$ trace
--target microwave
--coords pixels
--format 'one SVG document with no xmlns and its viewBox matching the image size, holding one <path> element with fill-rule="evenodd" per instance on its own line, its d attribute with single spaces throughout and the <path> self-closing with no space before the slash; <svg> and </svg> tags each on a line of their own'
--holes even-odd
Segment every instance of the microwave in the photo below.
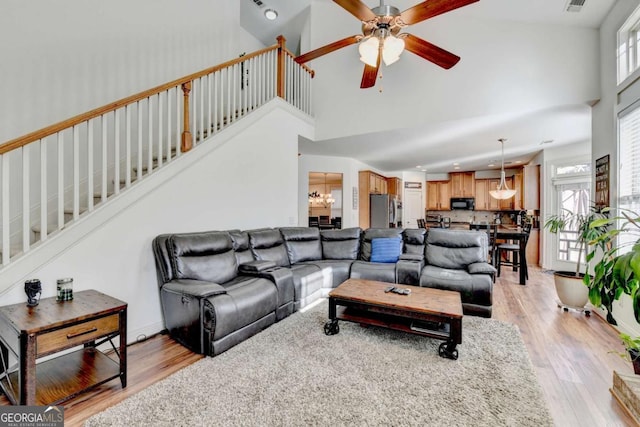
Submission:
<svg viewBox="0 0 640 427">
<path fill-rule="evenodd" d="M 450 198 L 450 206 L 451 210 L 475 210 L 475 198 Z"/>
</svg>

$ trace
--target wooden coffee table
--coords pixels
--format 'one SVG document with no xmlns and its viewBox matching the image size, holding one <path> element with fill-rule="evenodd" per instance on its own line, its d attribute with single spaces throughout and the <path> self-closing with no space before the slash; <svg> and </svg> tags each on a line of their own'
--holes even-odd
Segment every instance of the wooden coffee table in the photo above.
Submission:
<svg viewBox="0 0 640 427">
<path fill-rule="evenodd" d="M 324 326 L 325 335 L 333 335 L 339 332 L 338 320 L 344 320 L 367 325 L 372 325 L 445 340 L 439 347 L 439 356 L 456 360 L 459 354 L 456 346 L 462 342 L 462 322 L 463 312 L 459 292 L 359 279 L 349 279 L 329 293 L 329 319 Z M 408 296 L 384 291 L 391 286 L 412 290 Z"/>
</svg>

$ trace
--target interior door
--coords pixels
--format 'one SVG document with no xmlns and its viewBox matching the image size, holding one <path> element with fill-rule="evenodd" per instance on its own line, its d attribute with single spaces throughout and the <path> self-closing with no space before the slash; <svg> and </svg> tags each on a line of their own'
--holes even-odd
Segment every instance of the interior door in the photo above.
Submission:
<svg viewBox="0 0 640 427">
<path fill-rule="evenodd" d="M 424 219 L 424 206 L 422 198 L 422 189 L 405 189 L 403 205 L 403 228 L 418 228 L 417 219 Z"/>
</svg>

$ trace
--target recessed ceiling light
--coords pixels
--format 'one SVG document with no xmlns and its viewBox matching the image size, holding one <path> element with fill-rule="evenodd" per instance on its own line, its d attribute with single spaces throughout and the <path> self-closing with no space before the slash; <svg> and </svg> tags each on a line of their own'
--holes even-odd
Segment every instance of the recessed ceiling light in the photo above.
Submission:
<svg viewBox="0 0 640 427">
<path fill-rule="evenodd" d="M 278 15 L 277 11 L 276 11 L 272 9 L 267 9 L 266 11 L 265 9 L 264 16 L 265 16 L 267 20 L 269 20 L 273 21 L 273 20 L 277 19 Z"/>
<path fill-rule="evenodd" d="M 427 170 L 425 169 L 421 169 L 422 172 L 427 172 Z"/>
<path fill-rule="evenodd" d="M 417 166 L 415 167 L 419 169 L 423 166 L 419 165 Z"/>
<path fill-rule="evenodd" d="M 489 164 L 488 167 L 495 167 L 495 164 L 491 163 L 493 164 Z"/>
<path fill-rule="evenodd" d="M 515 163 L 518 164 L 522 163 L 522 161 L 518 160 L 516 160 Z"/>
<path fill-rule="evenodd" d="M 454 162 L 453 165 L 453 166 L 457 166 L 460 164 L 458 162 Z"/>
<path fill-rule="evenodd" d="M 454 170 L 458 170 L 461 168 L 459 166 L 455 166 L 454 169 Z"/>
</svg>

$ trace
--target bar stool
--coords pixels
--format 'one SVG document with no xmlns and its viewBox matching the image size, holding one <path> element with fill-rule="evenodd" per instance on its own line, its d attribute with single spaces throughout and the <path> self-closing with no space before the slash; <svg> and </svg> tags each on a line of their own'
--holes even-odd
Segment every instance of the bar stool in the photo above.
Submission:
<svg viewBox="0 0 640 427">
<path fill-rule="evenodd" d="M 525 278 L 528 279 L 528 271 L 526 259 L 519 260 L 520 243 L 504 243 L 497 246 L 496 263 L 497 261 L 497 276 L 500 277 L 502 265 L 512 266 L 514 271 L 518 271 L 518 268 L 523 268 L 525 272 Z M 523 243 L 526 249 L 531 229 L 531 223 L 527 223 L 523 225 L 522 230 L 525 235 Z"/>
</svg>

